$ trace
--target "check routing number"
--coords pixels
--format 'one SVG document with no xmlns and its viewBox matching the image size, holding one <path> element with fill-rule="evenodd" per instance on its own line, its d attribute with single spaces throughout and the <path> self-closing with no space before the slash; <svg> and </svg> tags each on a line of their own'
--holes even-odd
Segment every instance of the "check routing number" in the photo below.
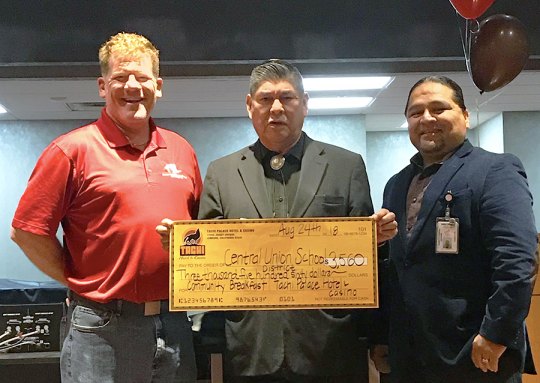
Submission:
<svg viewBox="0 0 540 383">
<path fill-rule="evenodd" d="M 230 310 L 340 308 L 378 308 L 376 223 L 372 218 L 342 218 L 209 220 L 175 221 L 171 230 L 170 263 L 170 310 Z"/>
</svg>

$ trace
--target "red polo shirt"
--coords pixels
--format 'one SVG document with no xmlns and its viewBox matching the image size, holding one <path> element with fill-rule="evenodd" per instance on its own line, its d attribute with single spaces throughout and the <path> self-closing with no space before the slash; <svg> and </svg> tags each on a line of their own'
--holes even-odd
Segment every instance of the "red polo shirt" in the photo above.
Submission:
<svg viewBox="0 0 540 383">
<path fill-rule="evenodd" d="M 118 299 L 141 302 L 168 298 L 169 263 L 168 253 L 162 249 L 159 237 L 154 230 L 162 218 L 189 219 L 196 217 L 202 184 L 196 156 L 193 149 L 187 141 L 176 133 L 156 127 L 151 119 L 151 141 L 144 152 L 132 148 L 127 140 L 103 110 L 100 119 L 57 138 L 44 151 L 38 161 L 17 209 L 12 223 L 13 227 L 40 235 L 54 236 L 61 222 L 64 233 L 65 272 L 70 289 L 85 297 L 100 302 Z"/>
</svg>

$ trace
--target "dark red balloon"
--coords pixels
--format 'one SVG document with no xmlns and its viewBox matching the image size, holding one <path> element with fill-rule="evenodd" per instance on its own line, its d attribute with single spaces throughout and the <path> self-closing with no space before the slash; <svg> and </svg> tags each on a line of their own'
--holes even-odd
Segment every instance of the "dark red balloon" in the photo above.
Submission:
<svg viewBox="0 0 540 383">
<path fill-rule="evenodd" d="M 473 32 L 470 55 L 470 74 L 476 86 L 482 91 L 488 92 L 503 87 L 513 80 L 523 69 L 529 56 L 529 45 L 526 31 L 524 25 L 516 18 L 508 15 L 498 14 L 487 18 L 480 23 L 478 32 Z"/>
<path fill-rule="evenodd" d="M 467 19 L 475 19 L 482 15 L 489 7 L 493 4 L 494 0 L 449 0 L 458 13 L 463 17 Z"/>
</svg>

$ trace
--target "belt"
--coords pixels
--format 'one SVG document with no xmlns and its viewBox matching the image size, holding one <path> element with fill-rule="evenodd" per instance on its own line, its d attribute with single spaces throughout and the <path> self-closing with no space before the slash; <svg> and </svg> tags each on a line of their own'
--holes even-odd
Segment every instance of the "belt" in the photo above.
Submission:
<svg viewBox="0 0 540 383">
<path fill-rule="evenodd" d="M 120 299 L 114 299 L 105 303 L 101 303 L 81 296 L 71 290 L 68 290 L 68 298 L 73 301 L 80 304 L 80 305 L 102 310 L 104 309 L 120 314 L 125 313 L 138 314 L 146 316 L 158 315 L 162 312 L 168 312 L 168 302 L 167 300 L 136 303 Z"/>
</svg>

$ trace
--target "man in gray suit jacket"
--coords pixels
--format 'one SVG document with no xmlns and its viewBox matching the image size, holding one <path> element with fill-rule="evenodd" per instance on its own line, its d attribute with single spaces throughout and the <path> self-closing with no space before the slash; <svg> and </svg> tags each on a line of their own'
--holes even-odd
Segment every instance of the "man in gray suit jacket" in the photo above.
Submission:
<svg viewBox="0 0 540 383">
<path fill-rule="evenodd" d="M 364 163 L 360 155 L 335 146 L 312 140 L 302 130 L 304 118 L 308 111 L 308 95 L 304 92 L 301 75 L 295 67 L 283 60 L 270 60 L 254 68 L 250 81 L 250 92 L 246 98 L 247 111 L 259 138 L 256 143 L 211 163 L 207 171 L 199 212 L 199 219 L 221 218 L 226 219 L 286 217 L 327 217 L 372 216 L 377 220 L 379 244 L 396 235 L 395 215 L 384 209 L 374 215 Z M 367 382 L 367 355 L 365 343 L 360 338 L 363 332 L 370 335 L 371 328 L 363 328 L 367 314 L 362 310 L 276 310 L 272 311 L 248 311 L 227 313 L 225 324 L 226 343 L 225 368 L 231 382 L 334 382 L 344 383 Z"/>
<path fill-rule="evenodd" d="M 398 217 L 399 235 L 390 241 L 390 358 L 392 381 L 399 383 L 520 382 L 528 348 L 524 320 L 529 310 L 535 266 L 536 232 L 532 208 L 532 197 L 528 187 L 524 169 L 518 158 L 510 154 L 497 154 L 473 147 L 465 137 L 470 123 L 461 88 L 449 78 L 435 76 L 422 79 L 412 87 L 407 103 L 406 112 L 411 142 L 420 151 L 411 160 L 411 164 L 390 179 L 385 189 L 383 206 L 393 210 Z"/>
</svg>

